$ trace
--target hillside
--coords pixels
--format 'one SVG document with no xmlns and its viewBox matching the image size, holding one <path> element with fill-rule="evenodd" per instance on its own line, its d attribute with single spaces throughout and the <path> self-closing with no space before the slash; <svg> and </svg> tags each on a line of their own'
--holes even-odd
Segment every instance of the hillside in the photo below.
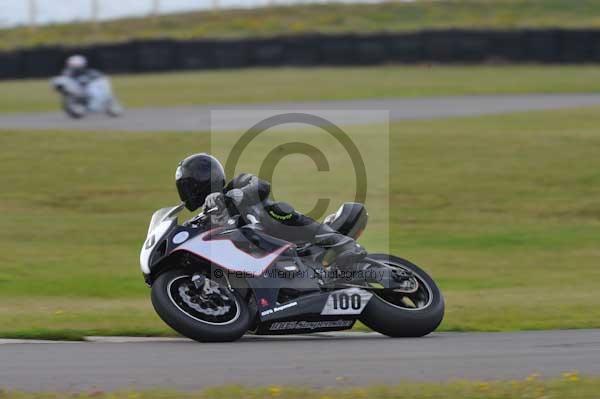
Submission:
<svg viewBox="0 0 600 399">
<path fill-rule="evenodd" d="M 510 29 L 514 28 L 567 27 L 571 28 L 600 27 L 600 2 L 596 0 L 451 0 L 442 1 L 422 0 L 413 3 L 391 2 L 376 4 L 343 4 L 280 6 L 249 10 L 226 10 L 218 12 L 198 12 L 169 15 L 156 18 L 136 18 L 105 22 L 95 26 L 85 23 L 78 23 L 44 26 L 32 31 L 25 27 L 0 30 L 0 49 L 60 44 L 73 46 L 77 45 L 104 42 L 117 42 L 146 38 L 177 38 L 182 39 L 220 37 L 259 37 L 308 33 L 335 33 L 350 32 L 363 33 L 381 31 L 411 31 L 425 29 L 452 28 L 487 28 Z"/>
</svg>

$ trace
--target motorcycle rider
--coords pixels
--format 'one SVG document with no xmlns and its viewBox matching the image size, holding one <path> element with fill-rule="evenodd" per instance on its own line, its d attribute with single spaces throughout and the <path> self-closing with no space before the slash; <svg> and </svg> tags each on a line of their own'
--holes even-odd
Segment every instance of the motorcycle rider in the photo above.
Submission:
<svg viewBox="0 0 600 399">
<path fill-rule="evenodd" d="M 347 271 L 352 269 L 355 263 L 366 256 L 366 251 L 351 238 L 339 233 L 326 224 L 322 224 L 294 210 L 288 203 L 269 200 L 270 183 L 250 174 L 242 173 L 226 184 L 224 170 L 220 162 L 214 157 L 205 153 L 200 153 L 189 156 L 180 162 L 176 171 L 176 184 L 180 199 L 184 202 L 187 209 L 194 211 L 202 206 L 205 211 L 216 207 L 221 210 L 227 209 L 231 213 L 244 215 L 248 210 L 258 215 L 246 215 L 251 221 L 261 223 L 268 234 L 295 243 L 310 243 L 328 249 L 323 260 L 325 267 L 332 263 L 338 270 Z M 196 218 L 187 223 L 193 224 Z"/>
<path fill-rule="evenodd" d="M 98 78 L 102 76 L 100 72 L 94 69 L 88 68 L 88 62 L 86 57 L 82 55 L 76 54 L 68 57 L 65 63 L 65 67 L 62 72 L 62 75 L 73 79 L 79 83 L 83 87 L 87 86 L 91 81 Z"/>
<path fill-rule="evenodd" d="M 75 105 L 80 107 L 85 106 L 87 111 L 98 112 L 105 112 L 111 116 L 120 116 L 124 110 L 112 92 L 112 88 L 108 79 L 105 75 L 96 69 L 88 68 L 88 63 L 86 57 L 82 55 L 76 54 L 67 58 L 64 68 L 60 77 L 53 79 L 52 83 L 57 90 L 64 94 L 66 93 L 80 102 Z M 75 114 L 79 117 L 85 112 L 78 110 Z"/>
</svg>

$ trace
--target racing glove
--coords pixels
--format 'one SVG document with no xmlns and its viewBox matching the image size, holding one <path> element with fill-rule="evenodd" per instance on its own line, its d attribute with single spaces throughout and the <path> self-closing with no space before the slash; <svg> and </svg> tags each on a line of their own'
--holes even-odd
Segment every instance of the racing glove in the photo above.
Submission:
<svg viewBox="0 0 600 399">
<path fill-rule="evenodd" d="M 204 210 L 208 210 L 212 209 L 216 207 L 223 210 L 224 206 L 223 194 L 219 192 L 215 192 L 208 195 L 205 200 L 204 205 Z"/>
</svg>

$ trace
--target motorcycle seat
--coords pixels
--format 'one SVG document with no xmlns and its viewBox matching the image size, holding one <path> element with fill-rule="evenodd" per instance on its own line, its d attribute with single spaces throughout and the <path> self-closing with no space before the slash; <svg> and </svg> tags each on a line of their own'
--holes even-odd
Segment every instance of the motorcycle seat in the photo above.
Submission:
<svg viewBox="0 0 600 399">
<path fill-rule="evenodd" d="M 368 220 L 368 214 L 364 205 L 359 203 L 351 202 L 346 202 L 339 208 L 337 212 L 328 216 L 324 220 L 324 224 L 329 226 L 333 229 L 342 234 L 350 237 L 356 240 L 365 228 Z"/>
</svg>

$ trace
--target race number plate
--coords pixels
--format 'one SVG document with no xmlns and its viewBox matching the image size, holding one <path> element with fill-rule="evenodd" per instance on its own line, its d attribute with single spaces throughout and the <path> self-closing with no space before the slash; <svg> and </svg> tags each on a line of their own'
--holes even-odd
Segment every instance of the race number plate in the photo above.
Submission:
<svg viewBox="0 0 600 399">
<path fill-rule="evenodd" d="M 324 307 L 320 315 L 354 315 L 359 314 L 362 312 L 373 295 L 372 293 L 358 288 L 351 288 L 343 290 L 337 291 L 330 294 Z"/>
</svg>

